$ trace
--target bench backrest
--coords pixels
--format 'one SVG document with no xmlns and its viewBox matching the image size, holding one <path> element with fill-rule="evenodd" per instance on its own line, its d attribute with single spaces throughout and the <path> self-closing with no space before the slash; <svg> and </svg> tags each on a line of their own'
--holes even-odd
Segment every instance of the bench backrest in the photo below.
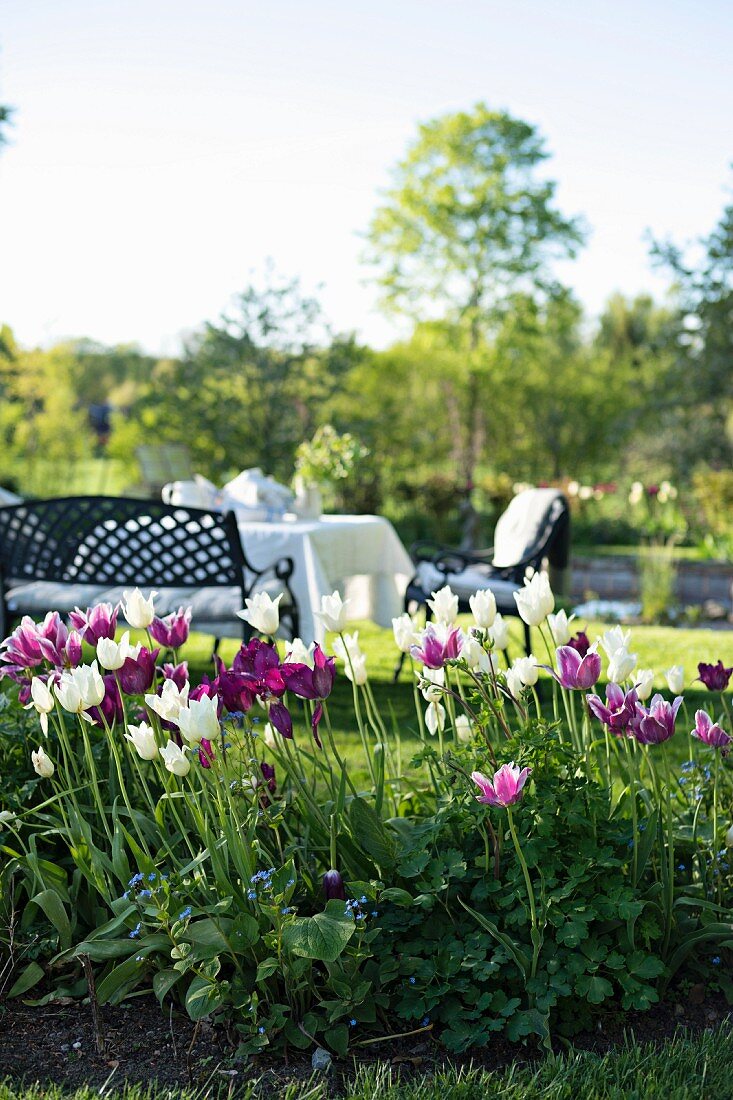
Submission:
<svg viewBox="0 0 733 1100">
<path fill-rule="evenodd" d="M 0 507 L 0 569 L 5 582 L 21 583 L 39 580 L 104 586 L 177 587 L 243 586 L 244 555 L 234 514 L 164 504 L 160 501 L 110 497 L 71 497 L 31 501 Z"/>
</svg>

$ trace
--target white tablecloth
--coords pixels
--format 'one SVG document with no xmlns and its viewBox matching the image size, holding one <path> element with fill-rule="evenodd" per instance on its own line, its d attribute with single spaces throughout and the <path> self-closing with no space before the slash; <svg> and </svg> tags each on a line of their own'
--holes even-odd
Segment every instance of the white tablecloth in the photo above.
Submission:
<svg viewBox="0 0 733 1100">
<path fill-rule="evenodd" d="M 406 585 L 414 571 L 410 557 L 389 521 L 379 516 L 325 515 L 321 519 L 272 522 L 239 522 L 239 528 L 245 553 L 255 568 L 263 568 L 283 556 L 291 557 L 295 565 L 290 584 L 300 610 L 300 635 L 306 643 L 323 640 L 324 632 L 321 622 L 314 614 L 320 607 L 322 596 L 337 590 L 350 601 L 347 610 L 349 620 L 369 619 L 382 626 L 391 626 L 391 618 L 401 613 Z"/>
</svg>

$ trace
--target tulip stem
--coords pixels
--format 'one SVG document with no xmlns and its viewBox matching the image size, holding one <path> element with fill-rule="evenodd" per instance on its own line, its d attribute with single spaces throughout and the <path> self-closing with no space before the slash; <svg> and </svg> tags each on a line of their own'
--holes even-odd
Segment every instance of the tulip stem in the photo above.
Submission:
<svg viewBox="0 0 733 1100">
<path fill-rule="evenodd" d="M 541 944 L 538 925 L 534 893 L 528 867 L 516 833 L 511 806 L 507 806 L 508 823 L 516 854 L 523 872 L 527 891 L 530 910 L 533 948 L 533 953 L 531 969 L 531 978 L 536 975 L 538 961 Z"/>
</svg>

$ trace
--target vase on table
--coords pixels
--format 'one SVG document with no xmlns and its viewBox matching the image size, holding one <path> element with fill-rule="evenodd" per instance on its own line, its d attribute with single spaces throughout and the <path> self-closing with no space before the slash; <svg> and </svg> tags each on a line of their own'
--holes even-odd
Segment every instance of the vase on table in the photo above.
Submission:
<svg viewBox="0 0 733 1100">
<path fill-rule="evenodd" d="M 302 519 L 319 519 L 322 514 L 322 499 L 320 487 L 316 484 L 305 482 L 300 476 L 296 476 L 293 483 L 295 492 L 294 509 L 297 516 Z"/>
</svg>

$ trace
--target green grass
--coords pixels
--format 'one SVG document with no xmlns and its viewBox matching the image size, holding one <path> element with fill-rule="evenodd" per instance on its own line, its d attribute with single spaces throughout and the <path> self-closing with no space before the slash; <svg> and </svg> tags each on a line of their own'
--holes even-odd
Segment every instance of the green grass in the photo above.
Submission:
<svg viewBox="0 0 733 1100">
<path fill-rule="evenodd" d="M 701 1100 L 730 1100 L 732 1093 L 730 1066 L 733 1055 L 733 1031 L 726 1024 L 719 1030 L 693 1038 L 677 1037 L 661 1045 L 629 1043 L 603 1056 L 582 1052 L 550 1057 L 535 1065 L 514 1065 L 494 1072 L 473 1068 L 452 1068 L 400 1077 L 399 1070 L 387 1064 L 358 1069 L 352 1079 L 341 1087 L 334 1081 L 314 1078 L 306 1082 L 290 1081 L 275 1085 L 272 1076 L 258 1077 L 242 1069 L 236 1078 L 228 1078 L 225 1086 L 214 1078 L 200 1090 L 133 1086 L 123 1091 L 110 1086 L 102 1094 L 108 1098 L 125 1096 L 125 1100 L 203 1100 L 226 1095 L 251 1100 L 277 1097 L 281 1100 L 328 1100 L 334 1096 L 352 1100 L 477 1100 L 492 1096 L 506 1100 Z M 0 1085 L 0 1100 L 96 1100 L 103 1092 L 90 1087 L 69 1091 L 58 1085 L 24 1087 L 8 1082 Z"/>
</svg>

